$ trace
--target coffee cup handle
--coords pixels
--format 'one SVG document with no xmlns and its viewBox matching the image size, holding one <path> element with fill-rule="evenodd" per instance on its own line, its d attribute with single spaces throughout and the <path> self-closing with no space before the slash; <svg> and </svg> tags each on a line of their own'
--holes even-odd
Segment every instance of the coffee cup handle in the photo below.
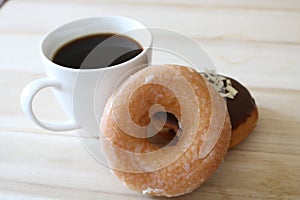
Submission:
<svg viewBox="0 0 300 200">
<path fill-rule="evenodd" d="M 32 103 L 35 96 L 39 91 L 47 87 L 53 87 L 59 89 L 60 89 L 60 85 L 56 80 L 48 78 L 42 78 L 34 81 L 30 83 L 23 89 L 20 100 L 21 101 L 21 105 L 24 112 L 35 124 L 45 129 L 53 131 L 65 131 L 74 130 L 78 127 L 76 127 L 76 123 L 72 120 L 67 121 L 63 122 L 48 122 L 40 120 L 37 117 L 33 111 L 33 107 Z"/>
</svg>

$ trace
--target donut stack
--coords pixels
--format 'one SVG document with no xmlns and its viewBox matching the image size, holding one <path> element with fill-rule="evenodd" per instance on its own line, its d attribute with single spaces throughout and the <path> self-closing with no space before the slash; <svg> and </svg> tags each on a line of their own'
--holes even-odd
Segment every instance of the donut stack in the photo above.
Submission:
<svg viewBox="0 0 300 200">
<path fill-rule="evenodd" d="M 172 197 L 190 193 L 208 180 L 218 168 L 228 151 L 242 141 L 255 128 L 258 117 L 258 112 L 254 100 L 247 89 L 234 79 L 208 72 L 200 74 L 191 68 L 177 65 L 163 65 L 148 67 L 136 73 L 126 80 L 112 95 L 106 105 L 101 121 L 101 134 L 100 138 L 102 149 L 108 164 L 114 174 L 129 188 L 147 195 Z"/>
</svg>

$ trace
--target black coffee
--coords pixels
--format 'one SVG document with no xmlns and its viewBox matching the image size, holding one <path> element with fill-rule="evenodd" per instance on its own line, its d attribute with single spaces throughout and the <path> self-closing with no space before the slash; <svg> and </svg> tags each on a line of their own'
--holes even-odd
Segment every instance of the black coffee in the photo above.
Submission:
<svg viewBox="0 0 300 200">
<path fill-rule="evenodd" d="M 92 69 L 103 68 L 119 64 L 127 61 L 133 58 L 142 52 L 142 48 L 140 44 L 134 40 L 126 36 L 118 34 L 118 35 L 111 33 L 102 33 L 100 34 L 90 35 L 75 39 L 65 44 L 56 51 L 53 57 L 52 61 L 57 64 L 65 67 L 77 69 Z"/>
</svg>

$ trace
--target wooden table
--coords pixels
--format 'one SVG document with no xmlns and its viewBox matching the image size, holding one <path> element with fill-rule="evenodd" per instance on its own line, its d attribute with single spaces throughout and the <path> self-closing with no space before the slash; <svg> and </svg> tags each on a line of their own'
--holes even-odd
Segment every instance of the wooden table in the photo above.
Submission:
<svg viewBox="0 0 300 200">
<path fill-rule="evenodd" d="M 95 0 L 10 0 L 0 11 L 0 166 L 0 199 L 145 199 L 150 198 L 128 190 L 111 174 L 108 169 L 93 159 L 82 146 L 74 131 L 59 133 L 46 131 L 36 126 L 25 117 L 20 107 L 19 96 L 25 85 L 35 79 L 45 76 L 38 51 L 38 45 L 43 35 L 56 26 L 77 18 L 106 15 L 122 15 L 134 18 L 152 27 L 171 29 L 188 35 L 204 46 L 209 54 L 215 61 L 220 72 L 236 78 L 247 86 L 255 98 L 259 108 L 260 118 L 256 129 L 247 139 L 230 152 L 214 176 L 203 186 L 191 194 L 177 198 L 180 199 L 300 199 L 300 23 L 300 2 L 296 0 L 255 0 L 251 1 L 223 0 L 200 1 L 192 0 L 142 0 L 113 0 L 109 1 Z M 36 110 L 40 117 L 51 120 L 61 120 L 67 118 L 57 104 L 50 90 L 46 89 L 37 98 L 35 102 Z"/>
</svg>

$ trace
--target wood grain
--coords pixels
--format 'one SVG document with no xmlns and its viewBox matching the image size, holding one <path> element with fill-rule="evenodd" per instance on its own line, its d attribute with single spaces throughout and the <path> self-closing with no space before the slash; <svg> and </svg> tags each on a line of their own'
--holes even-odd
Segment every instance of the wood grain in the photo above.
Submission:
<svg viewBox="0 0 300 200">
<path fill-rule="evenodd" d="M 119 3 L 109 2 L 98 2 L 96 1 L 85 3 L 85 1 L 75 1 L 71 4 L 67 1 L 56 1 L 54 4 L 47 1 L 23 1 L 22 0 L 9 2 L 2 10 L 2 17 L 0 21 L 0 30 L 10 33 L 28 30 L 28 33 L 38 33 L 45 32 L 64 22 L 78 18 L 99 15 L 122 15 L 139 19 L 143 19 L 143 23 L 151 27 L 162 27 L 186 33 L 194 37 L 199 37 L 205 39 L 210 39 L 221 40 L 225 38 L 235 40 L 258 41 L 285 43 L 299 43 L 300 20 L 297 20 L 300 16 L 300 12 L 292 12 L 288 10 L 264 10 L 252 8 L 245 9 L 237 7 L 222 9 L 222 7 L 198 7 L 191 6 L 187 7 L 181 6 L 171 6 L 163 4 L 150 4 L 118 2 Z M 10 21 L 16 18 L 22 19 L 17 21 Z M 192 24 L 186 23 L 185 19 L 188 19 Z M 55 16 L 51 15 L 55 10 Z M 60 20 L 52 19 L 55 18 Z M 13 10 L 13 12 L 8 11 Z"/>
<path fill-rule="evenodd" d="M 255 98 L 259 108 L 260 118 L 256 129 L 249 137 L 228 154 L 217 172 L 207 183 L 191 194 L 176 198 L 183 199 L 300 199 L 300 87 L 300 0 L 255 0 L 251 1 L 241 0 L 189 0 L 185 1 L 177 0 L 146 0 L 142 1 L 134 0 L 71 0 L 11 0 L 0 11 L 0 159 L 0 199 L 152 199 L 129 190 L 112 175 L 107 167 L 96 161 L 82 146 L 76 132 L 71 131 L 60 133 L 46 131 L 35 126 L 22 112 L 19 101 L 20 94 L 25 85 L 31 81 L 45 76 L 39 56 L 38 45 L 43 36 L 53 28 L 68 21 L 89 16 L 114 15 L 122 15 L 134 18 L 151 27 L 171 29 L 189 36 L 204 47 L 215 62 L 219 72 L 235 78 L 247 86 Z M 51 92 L 47 89 L 39 94 L 34 103 L 36 111 L 41 118 L 55 121 L 67 119 Z M 174 37 L 162 35 L 155 39 L 168 42 L 172 45 L 190 49 Z M 159 63 L 180 63 L 181 61 L 168 56 L 156 55 L 153 61 Z"/>
</svg>

